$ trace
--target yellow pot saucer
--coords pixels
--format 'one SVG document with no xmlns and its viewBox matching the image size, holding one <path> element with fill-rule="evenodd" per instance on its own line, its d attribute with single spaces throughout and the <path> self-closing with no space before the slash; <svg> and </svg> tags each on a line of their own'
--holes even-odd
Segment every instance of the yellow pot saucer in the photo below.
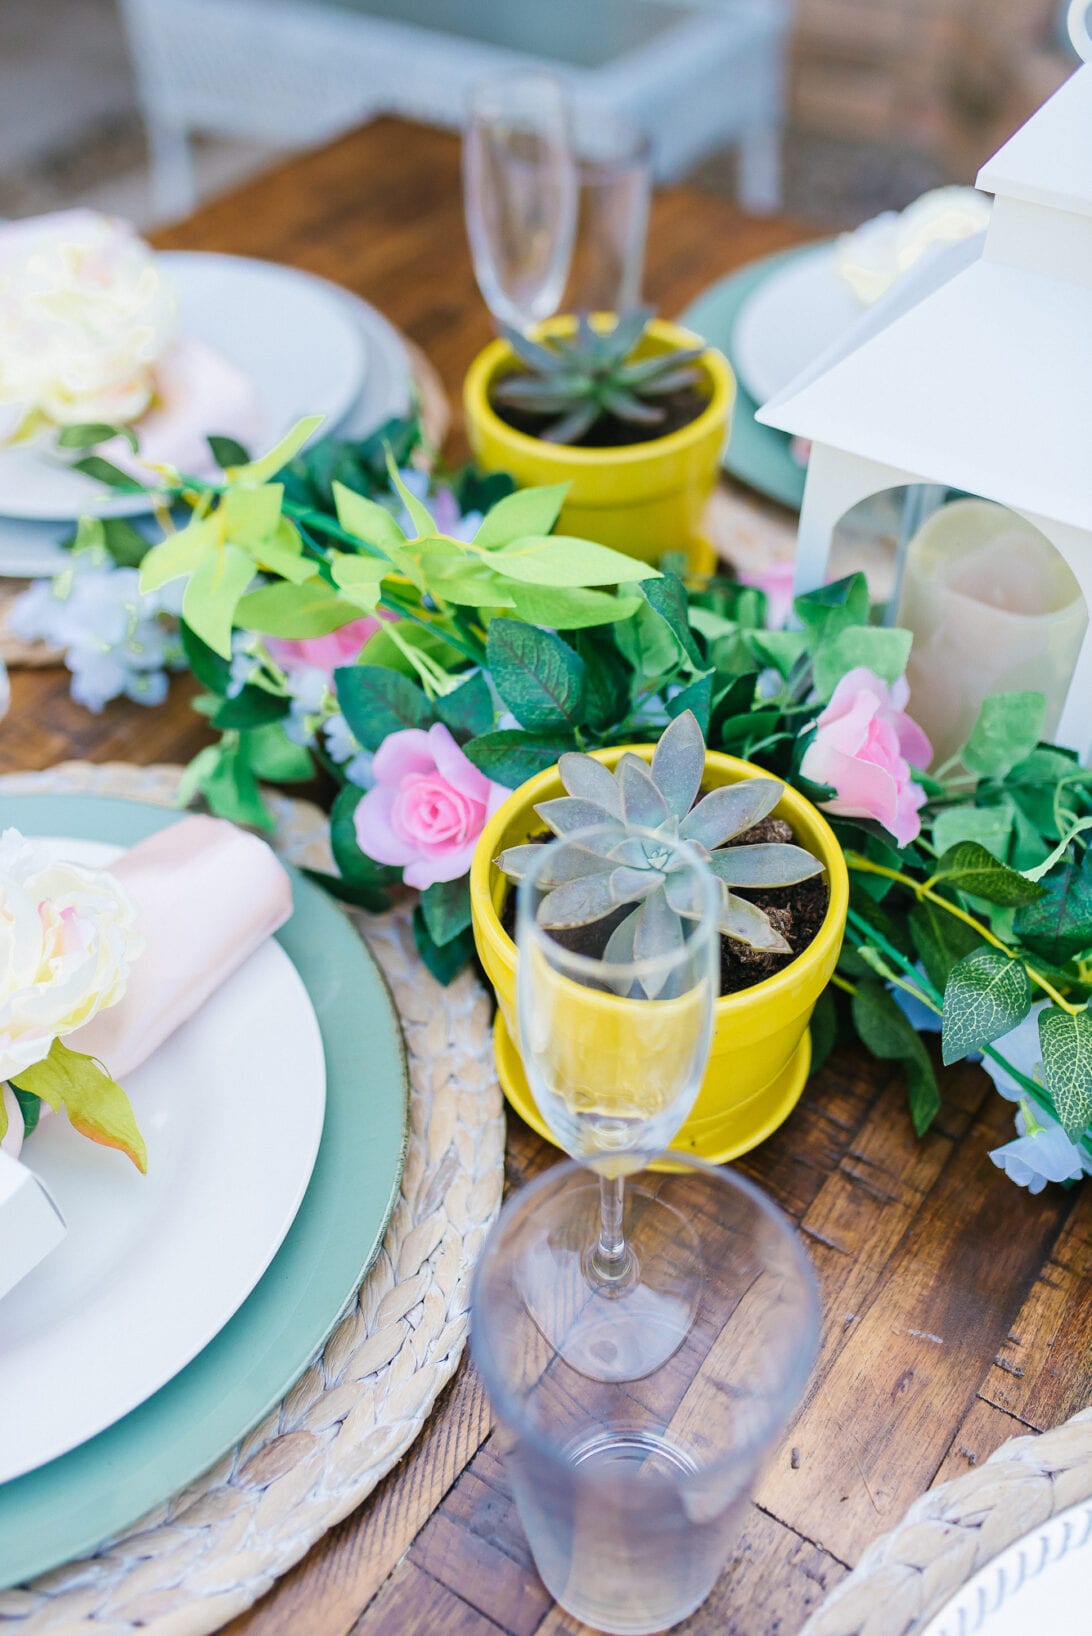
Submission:
<svg viewBox="0 0 1092 1636">
<path fill-rule="evenodd" d="M 808 1077 L 811 1059 L 810 1032 L 806 1030 L 782 1072 L 751 1100 L 761 1106 L 761 1118 L 748 1128 L 745 1137 L 724 1144 L 720 1121 L 687 1122 L 671 1143 L 673 1151 L 690 1153 L 714 1165 L 727 1163 L 760 1144 L 786 1120 L 799 1100 Z M 556 1147 L 557 1142 L 540 1113 L 526 1078 L 521 1060 L 499 1009 L 494 1024 L 494 1051 L 499 1080 L 506 1098 L 512 1107 L 536 1133 Z M 746 1110 L 745 1105 L 732 1111 L 735 1123 Z"/>
</svg>

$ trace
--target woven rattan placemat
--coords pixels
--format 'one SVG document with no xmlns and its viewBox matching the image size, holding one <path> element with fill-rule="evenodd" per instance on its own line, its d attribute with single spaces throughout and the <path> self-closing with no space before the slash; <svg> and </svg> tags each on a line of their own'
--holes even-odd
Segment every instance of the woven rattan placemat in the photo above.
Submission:
<svg viewBox="0 0 1092 1636">
<path fill-rule="evenodd" d="M 252 1604 L 332 1526 L 356 1508 L 409 1448 L 458 1363 L 466 1339 L 470 1279 L 485 1236 L 499 1209 L 503 1181 L 504 1119 L 493 1067 L 489 1002 L 469 972 L 445 990 L 426 972 L 415 951 L 407 908 L 382 917 L 354 917 L 387 979 L 403 1022 L 411 1085 L 409 1139 L 401 1191 L 379 1256 L 361 1285 L 356 1301 L 318 1356 L 277 1408 L 205 1476 L 90 1557 L 44 1575 L 24 1588 L 0 1593 L 0 1628 L 16 1636 L 127 1636 L 138 1630 L 156 1636 L 203 1636 Z M 81 792 L 172 805 L 181 769 L 69 763 L 43 772 L 0 777 L 0 794 Z M 287 861 L 329 869 L 326 820 L 315 806 L 272 795 L 278 825 L 274 844 Z"/>
</svg>

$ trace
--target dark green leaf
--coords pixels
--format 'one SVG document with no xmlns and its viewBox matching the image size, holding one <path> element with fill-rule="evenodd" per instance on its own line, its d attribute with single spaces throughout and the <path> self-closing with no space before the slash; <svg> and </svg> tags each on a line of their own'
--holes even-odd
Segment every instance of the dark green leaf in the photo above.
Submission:
<svg viewBox="0 0 1092 1636">
<path fill-rule="evenodd" d="M 421 904 L 417 903 L 413 915 L 413 929 L 416 946 L 424 963 L 433 976 L 444 986 L 450 985 L 474 956 L 474 942 L 472 930 L 468 928 L 447 943 L 438 946 L 431 938 Z"/>
<path fill-rule="evenodd" d="M 356 808 L 366 792 L 349 783 L 339 793 L 332 808 L 330 825 L 331 849 L 342 880 L 350 885 L 375 892 L 399 880 L 401 873 L 399 869 L 377 863 L 361 851 L 356 838 L 355 823 Z"/>
<path fill-rule="evenodd" d="M 492 695 L 483 673 L 477 670 L 457 688 L 438 701 L 437 708 L 441 720 L 460 741 L 487 733 L 493 726 L 495 713 Z"/>
<path fill-rule="evenodd" d="M 804 628 L 811 634 L 813 642 L 834 637 L 842 630 L 851 626 L 864 626 L 869 623 L 870 603 L 867 580 L 863 573 L 857 573 L 794 598 L 794 610 Z"/>
<path fill-rule="evenodd" d="M 391 898 L 387 892 L 367 882 L 351 882 L 336 876 L 328 875 L 321 871 L 305 868 L 302 872 L 312 881 L 340 902 L 359 908 L 373 914 L 384 913 L 391 905 Z"/>
<path fill-rule="evenodd" d="M 1043 729 L 1046 705 L 1045 697 L 1039 692 L 1011 692 L 988 696 L 983 702 L 973 730 L 961 753 L 961 758 L 968 770 L 982 777 L 1002 778 L 1034 751 Z"/>
<path fill-rule="evenodd" d="M 942 1055 L 946 1065 L 958 1061 L 1008 1032 L 1026 1017 L 1032 1002 L 1030 982 L 1022 963 L 990 947 L 982 947 L 965 956 L 952 968 L 945 987 L 942 1033 Z"/>
<path fill-rule="evenodd" d="M 582 718 L 585 666 L 575 651 L 558 636 L 511 619 L 497 617 L 490 622 L 487 637 L 487 660 L 493 681 L 505 704 L 526 729 L 541 730 L 577 724 Z"/>
<path fill-rule="evenodd" d="M 528 779 L 556 764 L 561 754 L 576 747 L 573 735 L 526 732 L 518 730 L 503 729 L 476 738 L 464 747 L 468 759 L 492 780 L 510 789 L 517 788 Z"/>
<path fill-rule="evenodd" d="M 912 1119 L 916 1133 L 920 1136 L 927 1131 L 941 1105 L 940 1096 L 933 1067 L 923 1042 L 886 988 L 874 980 L 861 980 L 852 999 L 853 1020 L 860 1038 L 870 1052 L 879 1059 L 899 1061 L 905 1070 Z"/>
<path fill-rule="evenodd" d="M 236 466 L 248 465 L 251 457 L 247 449 L 233 437 L 212 434 L 206 440 L 213 457 L 219 467 L 223 470 Z"/>
<path fill-rule="evenodd" d="M 618 649 L 611 630 L 578 630 L 567 635 L 567 640 L 584 662 L 585 675 L 583 719 L 596 734 L 606 734 L 625 719 L 629 711 L 632 694 L 632 672 Z"/>
<path fill-rule="evenodd" d="M 198 681 L 221 697 L 225 697 L 231 680 L 231 662 L 218 654 L 206 643 L 183 621 L 180 625 L 180 633 L 187 662 Z"/>
<path fill-rule="evenodd" d="M 674 719 L 688 710 L 693 712 L 701 729 L 704 738 L 709 734 L 712 705 L 713 672 L 709 671 L 684 687 L 667 702 L 667 714 Z"/>
<path fill-rule="evenodd" d="M 1074 1139 L 1082 1135 L 1092 1121 L 1092 1019 L 1086 1010 L 1073 1016 L 1053 1005 L 1039 1014 L 1039 1033 L 1045 1081 L 1059 1119 L 1067 1134 Z"/>
<path fill-rule="evenodd" d="M 833 636 L 826 632 L 814 650 L 814 674 L 816 690 L 820 699 L 829 699 L 841 679 L 850 671 L 863 666 L 888 683 L 894 682 L 905 670 L 912 642 L 912 634 L 909 630 L 864 626 L 846 626 Z"/>
<path fill-rule="evenodd" d="M 150 548 L 149 542 L 131 523 L 121 518 L 101 518 L 103 544 L 114 562 L 121 567 L 138 567 Z"/>
<path fill-rule="evenodd" d="M 942 994 L 954 966 L 965 956 L 981 945 L 981 938 L 961 920 L 945 911 L 937 904 L 924 900 L 914 906 L 909 915 L 909 928 L 915 951 L 931 983 Z"/>
<path fill-rule="evenodd" d="M 246 685 L 239 694 L 232 698 L 225 698 L 211 717 L 212 725 L 221 730 L 254 728 L 279 720 L 289 713 L 290 703 L 288 697 L 275 695 L 258 686 Z"/>
<path fill-rule="evenodd" d="M 334 678 L 339 707 L 356 739 L 366 749 L 376 751 L 390 733 L 409 727 L 427 728 L 434 720 L 434 711 L 422 690 L 404 676 L 380 666 L 359 664 L 335 669 Z"/>
<path fill-rule="evenodd" d="M 64 427 L 57 435 L 57 445 L 62 448 L 89 448 L 110 440 L 116 436 L 123 437 L 133 452 L 138 451 L 139 443 L 135 432 L 130 427 L 119 427 L 106 423 L 83 423 Z"/>
<path fill-rule="evenodd" d="M 644 580 L 639 583 L 639 590 L 653 609 L 667 625 L 679 644 L 688 660 L 696 667 L 703 668 L 704 662 L 689 623 L 687 593 L 681 578 L 676 574 L 668 572 L 658 579 Z"/>
<path fill-rule="evenodd" d="M 751 648 L 762 663 L 774 667 L 784 678 L 788 676 L 807 649 L 807 635 L 800 630 L 748 631 L 747 640 Z"/>
<path fill-rule="evenodd" d="M 1085 850 L 1075 858 L 1070 858 L 1057 865 L 1041 882 L 1042 894 L 1038 901 L 1019 907 L 1013 929 L 1023 944 L 1055 965 L 1060 965 L 1092 946 L 1092 854 Z"/>
<path fill-rule="evenodd" d="M 974 841 L 963 841 L 946 851 L 937 864 L 932 879 L 932 885 L 942 884 L 1004 907 L 1017 907 L 1034 902 L 1044 896 L 1044 889 L 998 861 L 990 852 Z"/>
<path fill-rule="evenodd" d="M 30 1136 L 37 1127 L 40 1117 L 42 1104 L 40 1098 L 35 1094 L 24 1091 L 16 1085 L 11 1085 L 12 1091 L 20 1108 L 23 1120 L 24 1130 L 24 1136 Z"/>
<path fill-rule="evenodd" d="M 943 854 L 963 840 L 975 841 L 1002 862 L 1006 860 L 1012 832 L 1013 809 L 1010 805 L 982 807 L 969 805 L 943 807 L 937 814 L 932 825 L 932 843 L 939 853 Z"/>
<path fill-rule="evenodd" d="M 218 756 L 200 775 L 199 786 L 212 812 L 234 822 L 270 831 L 275 827 L 275 822 L 262 796 L 255 773 L 237 745 L 233 747 L 220 746 Z"/>
<path fill-rule="evenodd" d="M 126 493 L 143 493 L 148 492 L 146 485 L 136 480 L 129 474 L 121 470 L 112 463 L 99 456 L 91 455 L 74 462 L 72 468 L 95 480 Z"/>
<path fill-rule="evenodd" d="M 833 991 L 828 987 L 821 993 L 813 1011 L 810 1023 L 811 1055 L 809 1075 L 813 1076 L 819 1072 L 829 1057 L 837 1039 L 838 1021 Z"/>
<path fill-rule="evenodd" d="M 308 750 L 288 738 L 283 728 L 277 722 L 257 727 L 245 733 L 241 745 L 242 750 L 257 776 L 272 783 L 299 783 L 308 781 L 315 776 L 315 767 Z"/>
<path fill-rule="evenodd" d="M 469 880 L 466 875 L 452 881 L 435 883 L 424 890 L 420 902 L 427 928 L 432 941 L 439 946 L 446 945 L 470 927 L 472 920 Z"/>
</svg>

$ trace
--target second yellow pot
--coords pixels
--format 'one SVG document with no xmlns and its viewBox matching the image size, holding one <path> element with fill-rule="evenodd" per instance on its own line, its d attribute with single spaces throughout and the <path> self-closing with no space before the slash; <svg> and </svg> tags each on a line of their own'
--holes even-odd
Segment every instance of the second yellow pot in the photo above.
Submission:
<svg viewBox="0 0 1092 1636">
<path fill-rule="evenodd" d="M 714 1037 L 707 1071 L 694 1108 L 672 1146 L 719 1164 L 755 1147 L 787 1118 L 803 1090 L 810 1064 L 808 1025 L 816 1001 L 833 974 L 842 942 L 848 904 L 848 876 L 842 852 L 828 824 L 814 806 L 788 786 L 775 812 L 789 823 L 798 842 L 822 859 L 830 894 L 826 916 L 814 940 L 786 968 L 745 990 L 717 1001 Z M 523 784 L 496 812 L 479 839 L 469 876 L 476 948 L 498 998 L 495 1040 L 498 1072 L 508 1100 L 541 1135 L 553 1139 L 536 1106 L 515 1045 L 515 997 L 516 947 L 500 922 L 509 886 L 492 861 L 504 848 L 523 843 L 545 827 L 534 811 L 536 803 L 564 794 L 556 767 Z M 715 787 L 761 773 L 761 769 L 732 757 L 709 751 L 706 760 L 705 786 Z M 597 758 L 612 768 L 627 748 L 649 760 L 655 747 L 637 745 L 596 752 Z"/>
<path fill-rule="evenodd" d="M 594 448 L 553 444 L 513 429 L 494 412 L 489 393 L 496 379 L 519 365 L 507 341 L 496 340 L 484 349 L 472 363 L 463 386 L 468 437 L 474 457 L 486 471 L 508 471 L 520 487 L 569 483 L 570 489 L 556 531 L 596 541 L 648 562 L 658 562 L 666 552 L 686 553 L 695 572 L 712 569 L 712 554 L 702 534 L 703 512 L 718 477 L 720 458 L 728 436 L 736 388 L 732 371 L 720 352 L 707 347 L 700 362 L 710 395 L 704 411 L 690 424 L 663 437 L 620 447 Z M 673 323 L 653 319 L 636 353 L 639 357 L 701 344 L 699 337 Z M 541 325 L 535 334 L 572 333 L 575 319 L 558 318 Z"/>
</svg>

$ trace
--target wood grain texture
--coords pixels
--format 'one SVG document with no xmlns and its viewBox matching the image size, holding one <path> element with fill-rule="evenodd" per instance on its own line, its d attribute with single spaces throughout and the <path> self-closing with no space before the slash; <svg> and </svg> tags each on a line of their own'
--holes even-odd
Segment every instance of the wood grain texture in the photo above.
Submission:
<svg viewBox="0 0 1092 1636">
<path fill-rule="evenodd" d="M 841 1052 L 813 1082 L 785 1127 L 739 1164 L 799 1222 L 819 1274 L 824 1310 L 823 1346 L 808 1398 L 773 1456 L 739 1539 L 709 1602 L 681 1628 L 693 1636 L 790 1636 L 875 1535 L 889 1528 L 921 1490 L 980 1461 L 1010 1433 L 1052 1425 L 1091 1400 L 1092 1307 L 1089 1272 L 1092 1192 L 1052 1189 L 1035 1199 L 1014 1188 L 989 1164 L 988 1149 L 1011 1136 L 1011 1114 L 979 1070 L 967 1066 L 943 1073 L 944 1110 L 924 1142 L 914 1139 L 899 1078 L 857 1053 Z M 484 1394 L 466 1364 L 411 1453 L 360 1510 L 329 1535 L 257 1607 L 230 1627 L 233 1636 L 570 1636 L 583 1629 L 554 1607 L 534 1573 L 506 1483 Z M 450 136 L 386 120 L 293 162 L 158 235 L 161 245 L 263 256 L 303 267 L 344 284 L 380 307 L 437 365 L 458 414 L 462 373 L 491 330 L 471 272 L 462 222 L 457 145 Z M 186 761 L 208 738 L 189 706 L 190 684 L 176 680 L 169 704 L 153 712 L 120 702 L 94 718 L 71 703 L 62 671 L 15 672 L 13 708 L 0 727 L 0 770 L 44 766 L 69 756 Z M 654 201 L 646 283 L 649 295 L 669 316 L 731 268 L 804 237 L 791 221 L 750 221 L 725 201 L 675 188 Z M 510 1116 L 508 1184 L 518 1186 L 556 1158 L 552 1149 Z M 457 459 L 465 448 L 457 426 L 448 450 Z"/>
</svg>

